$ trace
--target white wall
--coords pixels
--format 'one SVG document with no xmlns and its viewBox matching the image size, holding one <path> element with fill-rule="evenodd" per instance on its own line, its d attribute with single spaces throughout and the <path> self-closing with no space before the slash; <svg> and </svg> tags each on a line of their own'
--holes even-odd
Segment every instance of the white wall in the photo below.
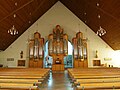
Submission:
<svg viewBox="0 0 120 90">
<path fill-rule="evenodd" d="M 72 40 L 73 36 L 74 38 L 76 34 L 79 30 L 88 38 L 88 58 L 89 66 L 92 66 L 92 61 L 95 57 L 95 52 L 97 49 L 99 58 L 102 62 L 103 63 L 107 63 L 109 64 L 114 63 L 114 65 L 119 66 L 120 64 L 120 63 L 117 62 L 117 64 L 115 63 L 116 59 L 114 58 L 110 61 L 105 61 L 104 58 L 112 57 L 113 54 L 111 54 L 115 52 L 102 40 L 88 27 L 68 9 L 60 2 L 59 1 L 50 9 L 36 22 L 22 35 L 10 46 L 3 52 L 0 53 L 0 62 L 4 64 L 5 67 L 8 63 L 6 60 L 6 58 L 10 58 L 10 57 L 14 58 L 14 61 L 12 63 L 13 67 L 16 67 L 17 65 L 17 60 L 20 59 L 20 52 L 23 51 L 23 60 L 24 58 L 27 62 L 28 60 L 28 45 L 27 41 L 28 37 L 31 38 L 33 38 L 33 34 L 37 31 L 41 33 L 41 36 L 45 38 L 46 41 L 48 36 L 51 32 L 52 33 L 53 28 L 55 28 L 55 26 L 59 24 L 64 30 L 64 32 L 68 34 L 69 36 L 69 40 Z M 77 25 L 80 24 L 80 26 Z"/>
</svg>

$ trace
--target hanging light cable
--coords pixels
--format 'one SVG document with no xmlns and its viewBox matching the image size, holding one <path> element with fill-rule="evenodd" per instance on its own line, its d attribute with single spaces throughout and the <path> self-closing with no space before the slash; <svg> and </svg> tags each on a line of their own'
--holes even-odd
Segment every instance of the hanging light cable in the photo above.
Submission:
<svg viewBox="0 0 120 90">
<path fill-rule="evenodd" d="M 8 31 L 9 34 L 13 35 L 17 35 L 18 34 L 18 30 L 16 29 L 14 23 L 12 26 Z M 13 15 L 14 19 L 16 18 L 16 14 Z"/>
<path fill-rule="evenodd" d="M 8 31 L 9 34 L 13 35 L 17 35 L 18 34 L 18 30 L 16 29 L 14 23 L 12 26 Z M 16 17 L 16 14 L 13 15 L 14 21 Z M 14 5 L 17 6 L 18 5 L 16 1 Z"/>
<path fill-rule="evenodd" d="M 99 27 L 99 28 L 96 33 L 96 35 L 101 36 L 105 35 L 106 34 L 106 30 L 101 27 L 100 22 L 101 17 L 99 13 L 98 15 Z M 97 7 L 101 6 L 99 5 L 101 4 L 97 3 Z"/>
</svg>

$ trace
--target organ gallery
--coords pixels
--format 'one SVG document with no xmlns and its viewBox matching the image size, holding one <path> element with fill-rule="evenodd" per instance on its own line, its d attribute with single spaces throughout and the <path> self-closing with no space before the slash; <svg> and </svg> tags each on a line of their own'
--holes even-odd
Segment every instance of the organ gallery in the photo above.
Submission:
<svg viewBox="0 0 120 90">
<path fill-rule="evenodd" d="M 43 49 L 44 45 L 44 38 L 41 38 L 41 36 L 39 32 L 35 32 L 37 33 L 34 33 L 34 38 L 30 40 L 29 45 L 29 67 L 37 67 L 35 68 L 41 67 L 42 69 L 43 65 L 44 51 Z"/>
<path fill-rule="evenodd" d="M 61 29 L 60 25 L 58 25 L 53 29 L 53 33 L 48 36 L 48 47 L 49 55 L 53 57 L 53 61 L 52 70 L 64 70 L 64 59 L 63 58 L 67 55 L 68 51 L 68 38 L 67 34 L 64 34 L 64 32 L 62 28 Z"/>
<path fill-rule="evenodd" d="M 68 65 L 68 62 L 66 58 L 64 61 L 64 58 L 68 56 L 68 40 L 69 36 L 65 33 L 63 29 L 60 25 L 56 25 L 53 29 L 52 34 L 51 32 L 48 36 L 48 49 L 47 47 L 48 51 L 48 56 L 51 56 L 53 61 L 52 61 L 51 65 L 51 69 L 54 71 L 63 71 L 65 67 L 65 63 L 66 61 Z M 45 64 L 44 57 L 45 59 L 44 54 L 44 44 L 45 46 L 44 42 L 44 38 L 42 38 L 39 32 L 35 32 L 37 33 L 34 33 L 34 38 L 30 40 L 29 45 L 29 67 L 42 67 L 40 68 L 44 67 L 44 62 Z M 83 39 L 83 33 L 81 32 L 77 32 L 75 37 L 73 37 L 72 42 L 71 41 L 73 47 L 73 51 L 71 59 L 72 59 L 73 56 L 73 67 L 77 68 L 78 67 L 88 67 L 87 52 L 87 43 L 85 39 Z"/>
</svg>

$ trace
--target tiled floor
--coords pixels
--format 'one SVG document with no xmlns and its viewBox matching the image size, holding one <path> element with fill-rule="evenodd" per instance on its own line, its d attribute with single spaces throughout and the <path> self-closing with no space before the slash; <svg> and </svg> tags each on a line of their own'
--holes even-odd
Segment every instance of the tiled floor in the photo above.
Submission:
<svg viewBox="0 0 120 90">
<path fill-rule="evenodd" d="M 62 72 L 50 73 L 50 77 L 48 83 L 44 86 L 45 87 L 40 90 L 73 90 L 73 88 L 72 88 L 69 80 L 68 77 L 67 71 Z"/>
</svg>

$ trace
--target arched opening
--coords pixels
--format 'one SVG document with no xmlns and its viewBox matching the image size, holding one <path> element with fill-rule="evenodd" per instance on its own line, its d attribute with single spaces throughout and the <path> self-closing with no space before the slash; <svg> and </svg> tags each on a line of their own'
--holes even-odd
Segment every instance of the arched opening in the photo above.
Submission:
<svg viewBox="0 0 120 90">
<path fill-rule="evenodd" d="M 44 68 L 51 68 L 52 66 L 53 61 L 52 57 L 48 55 L 48 41 L 46 41 L 44 48 L 44 66 L 43 64 Z"/>
<path fill-rule="evenodd" d="M 70 41 L 68 41 L 68 54 L 65 58 L 64 56 L 64 62 L 65 68 L 72 68 L 73 66 L 73 47 Z M 44 66 L 43 64 L 44 68 L 52 68 L 53 60 L 53 58 L 52 57 L 48 55 L 48 42 L 47 40 L 44 46 Z"/>
<path fill-rule="evenodd" d="M 64 56 L 64 62 L 65 68 L 72 68 L 73 66 L 73 47 L 70 41 L 68 41 L 68 54 L 65 58 Z"/>
</svg>

